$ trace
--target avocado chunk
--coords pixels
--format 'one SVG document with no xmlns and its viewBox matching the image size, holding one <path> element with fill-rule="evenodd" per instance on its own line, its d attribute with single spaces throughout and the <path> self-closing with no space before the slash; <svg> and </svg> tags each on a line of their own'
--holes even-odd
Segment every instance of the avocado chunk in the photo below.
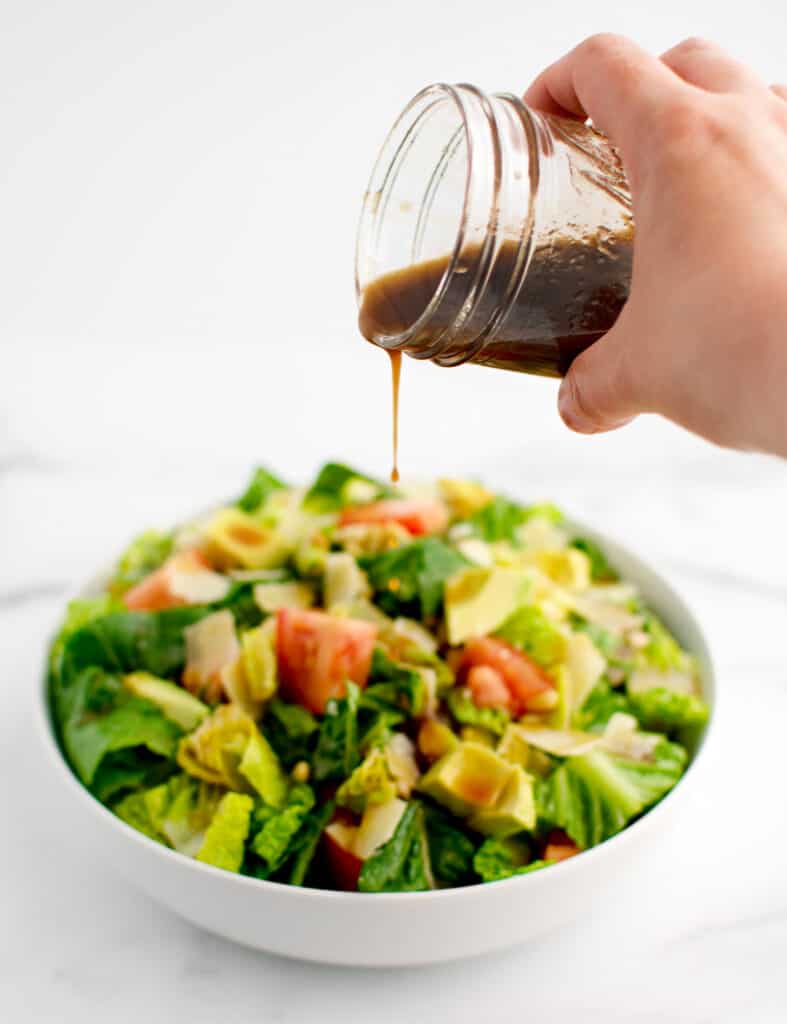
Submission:
<svg viewBox="0 0 787 1024">
<path fill-rule="evenodd" d="M 218 568 L 231 568 L 258 569 L 278 567 L 285 562 L 290 552 L 289 545 L 275 530 L 261 523 L 258 519 L 235 508 L 224 508 L 218 510 L 204 528 L 208 557 Z"/>
<path fill-rule="evenodd" d="M 460 571 L 447 581 L 445 589 L 445 613 L 449 644 L 458 645 L 473 637 L 486 635 L 495 631 L 526 601 L 530 584 L 530 576 L 526 570 L 498 567 L 486 568 L 476 567 Z"/>
<path fill-rule="evenodd" d="M 515 768 L 487 746 L 468 741 L 462 741 L 432 765 L 419 784 L 420 790 L 459 816 L 465 817 L 480 810 L 493 808 L 500 798 Z"/>
<path fill-rule="evenodd" d="M 532 830 L 536 823 L 536 811 L 532 778 L 521 769 L 515 766 L 501 795 L 494 807 L 477 811 L 468 821 L 470 827 L 486 835 L 501 838 L 506 838 L 526 830 Z"/>
<path fill-rule="evenodd" d="M 135 696 L 148 700 L 160 708 L 165 717 L 179 725 L 184 731 L 189 732 L 196 728 L 210 713 L 210 708 L 177 684 L 140 671 L 129 674 L 124 677 L 124 684 Z"/>
</svg>

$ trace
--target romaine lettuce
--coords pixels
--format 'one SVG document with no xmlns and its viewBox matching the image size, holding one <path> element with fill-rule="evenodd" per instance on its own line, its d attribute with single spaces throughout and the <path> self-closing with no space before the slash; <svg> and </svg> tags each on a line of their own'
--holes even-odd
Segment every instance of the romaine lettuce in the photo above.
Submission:
<svg viewBox="0 0 787 1024">
<path fill-rule="evenodd" d="M 613 689 L 607 680 L 602 679 L 591 692 L 580 709 L 574 715 L 572 723 L 576 729 L 591 732 L 599 732 L 603 730 L 612 716 L 617 713 L 631 713 L 632 709 L 629 699 L 619 690 Z"/>
<path fill-rule="evenodd" d="M 429 857 L 429 848 L 424 821 L 423 807 L 418 801 L 411 801 L 404 812 L 393 835 L 385 844 L 363 863 L 358 881 L 358 889 L 362 892 L 394 892 L 421 891 L 435 888 Z"/>
<path fill-rule="evenodd" d="M 161 566 L 173 550 L 173 533 L 165 533 L 150 529 L 135 538 L 120 557 L 107 587 L 113 596 L 120 596 L 152 572 Z"/>
<path fill-rule="evenodd" d="M 278 698 L 274 698 L 266 705 L 265 714 L 262 724 L 262 731 L 286 768 L 291 768 L 299 761 L 309 759 L 316 741 L 319 724 L 311 712 L 299 705 L 286 703 Z"/>
<path fill-rule="evenodd" d="M 619 832 L 636 816 L 659 800 L 674 786 L 683 773 L 688 755 L 682 746 L 662 740 L 654 750 L 651 761 L 643 762 L 621 757 L 596 749 L 578 757 L 569 758 L 537 786 L 537 799 L 540 816 L 544 821 L 561 828 L 583 849 L 597 844 Z"/>
<path fill-rule="evenodd" d="M 307 784 L 294 784 L 288 793 L 285 806 L 280 811 L 265 805 L 255 812 L 253 820 L 258 829 L 251 843 L 251 848 L 258 858 L 264 861 L 268 873 L 272 873 L 279 869 L 291 854 L 294 840 L 316 802 L 314 791 Z"/>
<path fill-rule="evenodd" d="M 692 694 L 682 693 L 659 687 L 647 691 L 629 694 L 628 700 L 631 712 L 639 721 L 643 728 L 660 732 L 669 733 L 689 727 L 702 726 L 708 719 L 709 709 L 703 700 Z"/>
<path fill-rule="evenodd" d="M 547 618 L 537 605 L 524 605 L 512 614 L 497 631 L 495 634 L 522 651 L 544 668 L 550 668 L 565 657 L 566 647 L 566 639 L 559 629 Z"/>
<path fill-rule="evenodd" d="M 473 861 L 476 845 L 468 833 L 458 826 L 456 819 L 436 807 L 424 806 L 425 820 L 431 864 L 435 876 L 442 882 L 449 885 L 463 885 L 472 880 L 473 870 Z"/>
<path fill-rule="evenodd" d="M 374 500 L 379 497 L 393 493 L 389 487 L 345 465 L 334 463 L 327 463 L 320 471 L 315 481 L 307 493 L 303 501 L 304 509 L 313 514 L 323 514 L 337 512 L 352 501 L 352 488 L 356 481 L 368 485 L 365 491 L 366 500 Z"/>
<path fill-rule="evenodd" d="M 389 706 L 406 712 L 413 717 L 418 717 L 423 713 L 428 696 L 423 675 L 419 670 L 392 659 L 378 646 L 373 654 L 369 683 L 361 695 L 361 706 L 366 708 L 383 709 Z"/>
<path fill-rule="evenodd" d="M 550 863 L 542 860 L 531 860 L 531 855 L 528 845 L 521 839 L 507 839 L 487 838 L 478 849 L 473 859 L 473 869 L 483 882 L 492 882 L 531 872 L 546 866 Z"/>
<path fill-rule="evenodd" d="M 313 756 L 312 763 L 315 781 L 319 782 L 331 779 L 346 779 L 361 760 L 358 739 L 358 712 L 360 696 L 360 690 L 354 683 L 348 683 L 346 697 L 340 700 L 329 700 L 319 731 L 316 749 Z"/>
<path fill-rule="evenodd" d="M 375 593 L 375 601 L 387 614 L 428 619 L 438 614 L 442 606 L 445 584 L 450 576 L 469 564 L 465 558 L 438 538 L 426 537 L 388 552 L 359 559 L 361 567 L 366 571 Z"/>
<path fill-rule="evenodd" d="M 299 886 L 304 885 L 311 871 L 321 836 L 324 829 L 332 818 L 335 807 L 333 801 L 328 801 L 308 815 L 294 842 L 294 855 L 291 862 L 291 866 L 287 880 L 289 884 Z"/>
<path fill-rule="evenodd" d="M 245 491 L 235 502 L 236 507 L 247 513 L 254 513 L 262 506 L 272 492 L 278 490 L 285 489 L 285 484 L 265 468 L 261 466 L 255 469 Z"/>
<path fill-rule="evenodd" d="M 338 789 L 336 795 L 337 804 L 348 808 L 356 813 L 361 814 L 370 804 L 385 804 L 397 795 L 397 788 L 389 770 L 387 758 L 383 750 L 375 746 Z"/>
<path fill-rule="evenodd" d="M 206 832 L 204 841 L 196 857 L 198 861 L 229 871 L 239 872 L 243 863 L 245 844 L 249 832 L 253 801 L 250 796 L 237 793 L 227 793 L 222 797 L 215 814 Z"/>
<path fill-rule="evenodd" d="M 590 561 L 592 582 L 606 583 L 615 582 L 620 578 L 608 561 L 602 549 L 593 541 L 588 538 L 576 537 L 570 541 L 570 546 L 586 554 Z"/>
<path fill-rule="evenodd" d="M 478 727 L 487 730 L 495 735 L 502 736 L 510 721 L 510 715 L 505 709 L 489 707 L 479 708 L 474 702 L 468 691 L 464 687 L 456 686 L 446 693 L 445 699 L 452 716 L 461 725 Z"/>
</svg>

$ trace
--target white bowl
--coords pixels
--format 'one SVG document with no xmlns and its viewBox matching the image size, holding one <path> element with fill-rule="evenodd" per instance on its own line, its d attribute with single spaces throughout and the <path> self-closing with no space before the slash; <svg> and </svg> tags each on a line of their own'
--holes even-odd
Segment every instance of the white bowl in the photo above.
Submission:
<svg viewBox="0 0 787 1024">
<path fill-rule="evenodd" d="M 100 852 L 132 884 L 189 921 L 219 935 L 257 949 L 304 960 L 359 966 L 399 966 L 432 963 L 475 955 L 528 940 L 580 917 L 612 895 L 622 870 L 631 867 L 648 846 L 648 836 L 668 827 L 696 774 L 696 764 L 707 741 L 709 722 L 682 781 L 653 809 L 617 836 L 574 858 L 538 872 L 493 883 L 423 893 L 356 894 L 295 887 L 241 876 L 205 865 L 166 848 L 126 825 L 95 799 L 73 775 L 58 746 L 51 722 L 45 678 L 40 686 L 37 715 L 50 762 L 58 776 L 61 798 L 68 801 L 75 831 L 85 836 L 85 848 Z M 683 601 L 659 575 L 622 547 L 582 526 L 581 533 L 598 541 L 623 577 L 637 585 L 644 598 L 699 661 L 703 695 L 713 708 L 715 689 L 711 660 L 700 626 Z"/>
</svg>

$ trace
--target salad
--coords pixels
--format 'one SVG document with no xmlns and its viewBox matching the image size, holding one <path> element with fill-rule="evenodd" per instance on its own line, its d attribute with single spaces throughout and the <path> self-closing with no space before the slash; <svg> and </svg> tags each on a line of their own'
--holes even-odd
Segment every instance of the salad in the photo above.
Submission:
<svg viewBox="0 0 787 1024">
<path fill-rule="evenodd" d="M 647 811 L 678 783 L 709 710 L 700 695 L 696 663 L 591 540 L 575 535 L 554 505 L 521 505 L 470 480 L 445 479 L 421 490 L 394 489 L 346 466 L 329 463 L 308 489 L 295 488 L 259 467 L 240 498 L 169 532 L 146 531 L 127 548 L 97 596 L 72 602 L 48 655 L 51 709 L 63 752 L 82 784 L 123 821 L 153 840 L 206 864 L 283 884 L 368 892 L 414 891 L 490 882 L 548 867 L 608 839 Z"/>
</svg>

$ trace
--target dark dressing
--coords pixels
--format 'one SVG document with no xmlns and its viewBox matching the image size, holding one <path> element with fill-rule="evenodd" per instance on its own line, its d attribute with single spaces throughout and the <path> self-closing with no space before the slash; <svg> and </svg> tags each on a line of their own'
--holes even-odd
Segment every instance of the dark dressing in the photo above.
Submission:
<svg viewBox="0 0 787 1024">
<path fill-rule="evenodd" d="M 574 358 L 611 328 L 626 301 L 632 266 L 633 230 L 579 241 L 562 237 L 534 250 L 524 282 L 508 312 L 480 349 L 468 361 L 509 370 L 553 376 L 564 376 Z M 483 294 L 470 317 L 463 322 L 457 318 L 467 298 L 469 283 L 477 269 L 480 248 L 470 249 L 448 279 L 444 295 L 415 336 L 406 343 L 405 350 L 415 353 L 435 343 L 451 327 L 451 352 L 470 347 L 504 302 L 520 251 L 516 243 L 506 242 L 501 248 Z M 450 265 L 450 257 L 442 257 L 385 274 L 363 289 L 358 326 L 366 339 L 373 342 L 409 330 L 418 321 L 437 292 Z"/>
<path fill-rule="evenodd" d="M 392 380 L 392 409 L 393 431 L 392 435 L 393 449 L 393 455 L 392 468 L 390 476 L 391 482 L 396 483 L 400 480 L 398 465 L 398 437 L 399 415 L 399 396 L 401 365 L 402 360 L 401 351 L 389 351 Z"/>
</svg>

